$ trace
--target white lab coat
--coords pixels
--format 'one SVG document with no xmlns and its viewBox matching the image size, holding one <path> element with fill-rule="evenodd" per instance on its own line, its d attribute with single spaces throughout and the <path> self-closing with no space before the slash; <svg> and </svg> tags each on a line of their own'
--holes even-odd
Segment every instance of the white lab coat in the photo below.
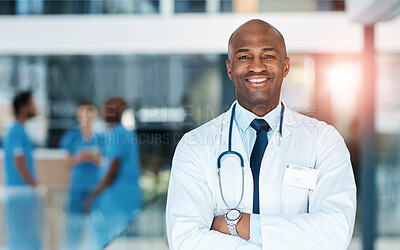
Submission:
<svg viewBox="0 0 400 250">
<path fill-rule="evenodd" d="M 346 249 L 350 242 L 354 226 L 356 206 L 356 188 L 348 151 L 341 136 L 332 126 L 297 113 L 286 108 L 282 126 L 282 139 L 279 146 L 279 129 L 275 129 L 267 147 L 261 166 L 259 187 L 260 197 L 260 217 L 262 236 L 262 249 L 293 249 L 319 250 L 330 249 L 335 250 Z M 232 106 L 229 111 L 184 135 L 176 149 L 173 161 L 167 200 L 166 217 L 167 232 L 170 249 L 215 249 L 219 250 L 230 249 L 261 249 L 260 247 L 240 238 L 210 230 L 214 216 L 221 215 L 227 211 L 221 197 L 217 171 L 217 159 L 220 154 L 227 150 L 228 134 Z M 282 184 L 286 164 L 314 168 L 319 170 L 316 188 L 312 190 Z M 252 210 L 253 180 L 249 162 L 236 123 L 233 123 L 232 149 L 240 153 L 245 161 L 244 194 L 241 210 L 249 214 Z M 241 174 L 239 166 L 223 166 L 229 170 L 222 173 L 222 184 L 225 198 L 231 207 L 239 201 L 241 193 Z"/>
</svg>

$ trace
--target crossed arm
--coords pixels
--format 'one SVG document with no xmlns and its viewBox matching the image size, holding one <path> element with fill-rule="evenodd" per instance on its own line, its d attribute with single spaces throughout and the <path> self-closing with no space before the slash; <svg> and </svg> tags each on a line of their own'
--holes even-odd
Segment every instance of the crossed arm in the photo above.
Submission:
<svg viewBox="0 0 400 250">
<path fill-rule="evenodd" d="M 91 162 L 96 165 L 99 166 L 101 162 L 101 158 L 100 155 L 98 155 L 91 153 L 90 153 L 85 152 L 81 153 L 76 156 L 74 156 L 70 153 L 68 153 L 66 160 L 66 162 L 69 168 L 73 168 L 76 164 L 84 162 Z"/>
<path fill-rule="evenodd" d="M 338 132 L 331 132 L 328 139 L 324 140 L 318 148 L 316 164 L 320 171 L 320 175 L 315 192 L 309 194 L 309 209 L 308 213 L 292 214 L 261 214 L 260 219 L 263 245 L 267 245 L 272 249 L 346 249 L 351 239 L 354 224 L 356 200 L 356 189 L 348 152 Z M 250 215 L 245 213 L 236 227 L 241 238 L 228 235 L 227 226 L 223 215 L 215 216 L 215 200 L 202 166 L 207 166 L 207 162 L 197 152 L 205 152 L 202 145 L 197 145 L 180 143 L 176 150 L 173 162 L 168 196 L 166 213 L 168 241 L 171 249 L 207 249 L 212 245 L 214 249 L 257 249 L 257 246 L 247 241 L 249 237 Z"/>
<path fill-rule="evenodd" d="M 240 237 L 232 236 L 228 234 L 227 224 L 223 215 L 215 216 L 215 206 L 212 193 L 208 186 L 201 167 L 204 163 L 201 162 L 199 155 L 193 152 L 193 148 L 202 146 L 188 147 L 182 143 L 178 147 L 175 153 L 168 194 L 166 214 L 167 233 L 170 249 L 211 249 L 227 249 L 260 249 L 260 247 L 249 242 L 245 238 L 249 239 L 249 214 L 243 214 L 237 226 Z"/>
<path fill-rule="evenodd" d="M 249 240 L 250 236 L 250 214 L 246 213 L 242 213 L 242 216 L 238 222 L 236 228 L 238 233 L 240 237 L 246 240 Z M 221 215 L 214 217 L 213 222 L 210 230 L 214 230 L 220 232 L 220 233 L 229 234 L 229 233 L 226 221 L 224 215 Z"/>
</svg>

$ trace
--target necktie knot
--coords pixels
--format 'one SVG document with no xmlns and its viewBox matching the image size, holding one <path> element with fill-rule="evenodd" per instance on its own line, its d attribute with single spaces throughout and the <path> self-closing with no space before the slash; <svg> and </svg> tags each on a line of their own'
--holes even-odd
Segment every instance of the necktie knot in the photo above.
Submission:
<svg viewBox="0 0 400 250">
<path fill-rule="evenodd" d="M 269 124 L 263 119 L 254 119 L 250 125 L 252 125 L 250 126 L 258 132 L 256 133 L 260 133 L 262 131 L 268 132 L 270 128 Z"/>
</svg>

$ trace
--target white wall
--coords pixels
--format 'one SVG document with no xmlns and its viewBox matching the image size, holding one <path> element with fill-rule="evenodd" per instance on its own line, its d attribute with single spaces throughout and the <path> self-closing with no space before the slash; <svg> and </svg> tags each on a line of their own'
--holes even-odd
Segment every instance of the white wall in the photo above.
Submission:
<svg viewBox="0 0 400 250">
<path fill-rule="evenodd" d="M 376 25 L 376 35 L 375 33 L 376 41 L 376 46 L 380 52 L 391 53 L 400 53 L 400 16 L 397 17 L 397 18 L 391 21 L 387 22 L 382 22 Z"/>
<path fill-rule="evenodd" d="M 26 16 L 22 17 L 10 16 L 0 17 L 0 55 L 32 55 L 77 54 L 162 54 L 185 53 L 195 54 L 216 53 L 226 53 L 228 37 L 242 23 L 252 18 L 260 18 L 268 21 L 279 29 L 285 37 L 289 53 L 357 53 L 362 51 L 363 37 L 362 25 L 350 21 L 346 13 L 325 12 L 289 13 L 267 13 L 256 15 L 214 14 L 187 14 L 168 16 L 153 15 L 143 16 L 100 15 L 94 16 Z M 377 45 L 377 51 L 400 53 L 400 17 L 392 21 L 378 24 L 376 33 Z"/>
<path fill-rule="evenodd" d="M 226 53 L 228 37 L 241 24 L 249 19 L 257 17 L 268 21 L 279 29 L 285 36 L 289 53 L 311 53 L 358 52 L 362 50 L 362 26 L 348 21 L 345 13 L 316 12 L 298 13 L 290 13 L 272 13 L 256 15 L 210 14 L 202 14 L 174 15 L 169 17 L 161 16 L 111 16 L 107 15 L 89 16 L 30 16 L 24 17 L 6 16 L 0 17 L 0 28 L 3 32 L 0 38 L 0 54 L 6 55 L 45 54 L 117 54 L 130 53 L 153 54 L 190 53 Z"/>
</svg>

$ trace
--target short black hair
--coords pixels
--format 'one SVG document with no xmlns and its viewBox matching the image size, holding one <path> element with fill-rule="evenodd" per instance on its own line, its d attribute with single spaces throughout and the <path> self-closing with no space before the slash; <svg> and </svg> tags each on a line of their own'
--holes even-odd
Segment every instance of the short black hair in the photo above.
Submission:
<svg viewBox="0 0 400 250">
<path fill-rule="evenodd" d="M 113 123 L 115 124 L 121 122 L 123 112 L 128 108 L 128 104 L 125 101 L 125 100 L 119 97 L 112 97 L 114 98 L 110 98 L 103 104 L 102 109 L 102 115 L 104 120 L 109 123 Z"/>
<path fill-rule="evenodd" d="M 13 100 L 13 111 L 15 116 L 18 116 L 20 113 L 22 107 L 28 104 L 30 100 L 32 97 L 32 92 L 30 91 L 23 91 L 25 92 L 21 92 L 16 95 Z"/>
<path fill-rule="evenodd" d="M 95 104 L 94 103 L 87 100 L 83 100 L 78 103 L 78 107 L 83 106 L 93 106 L 97 108 Z"/>
</svg>

